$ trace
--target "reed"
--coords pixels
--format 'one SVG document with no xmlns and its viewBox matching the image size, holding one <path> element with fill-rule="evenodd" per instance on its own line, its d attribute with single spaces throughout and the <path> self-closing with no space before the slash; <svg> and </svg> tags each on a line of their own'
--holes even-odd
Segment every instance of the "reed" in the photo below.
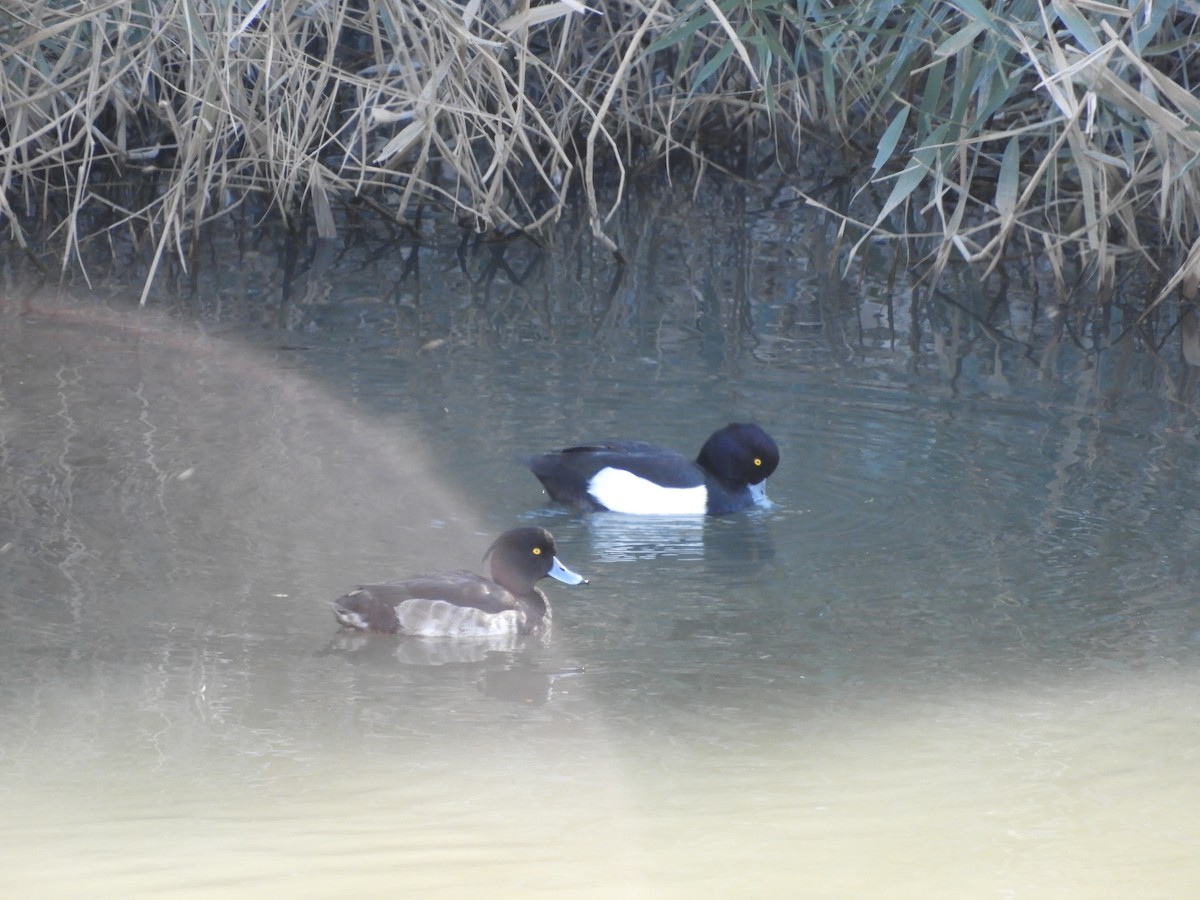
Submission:
<svg viewBox="0 0 1200 900">
<path fill-rule="evenodd" d="M 814 188 L 806 196 L 844 221 L 848 263 L 865 241 L 902 243 L 931 281 L 954 259 L 989 268 L 1019 251 L 1045 262 L 1067 295 L 1074 289 L 1069 260 L 1091 273 L 1088 291 L 1109 291 L 1121 263 L 1142 260 L 1160 274 L 1148 309 L 1175 287 L 1200 282 L 1200 110 L 1195 5 L 1016 0 L 999 6 L 974 0 L 832 4 L 815 0 L 615 0 L 601 4 L 424 0 L 8 0 L 0 10 L 0 212 L 10 236 L 23 246 L 48 225 L 65 264 L 78 259 L 79 242 L 127 228 L 153 247 L 151 276 L 165 252 L 183 257 L 195 230 L 255 197 L 286 219 L 309 216 L 322 237 L 337 236 L 339 204 L 357 203 L 404 224 L 433 203 L 477 229 L 534 231 L 554 221 L 577 196 L 587 205 L 594 234 L 615 250 L 605 231 L 633 163 L 697 175 L 718 164 L 771 154 L 786 167 L 816 143 L 837 147 L 838 175 L 857 188 L 852 203 L 832 209 Z"/>
<path fill-rule="evenodd" d="M 914 233 L 929 233 L 928 271 L 934 278 L 952 258 L 993 269 L 1008 255 L 1023 252 L 1048 266 L 1065 300 L 1075 293 L 1088 302 L 1111 295 L 1119 266 L 1143 262 L 1158 274 L 1156 285 L 1144 298 L 1147 311 L 1175 288 L 1200 279 L 1200 171 L 1200 101 L 1195 94 L 1200 64 L 1195 52 L 1196 7 L 1181 3 L 1116 5 L 1064 0 L 991 4 L 962 0 L 954 4 L 928 4 L 923 15 L 861 23 L 871 55 L 854 57 L 863 70 L 874 73 L 870 114 L 879 121 L 869 132 L 880 135 L 867 183 L 887 185 L 887 195 L 863 224 L 861 240 L 887 238 L 907 241 Z M 1081 281 L 1068 276 L 1068 259 L 1089 276 Z"/>
</svg>

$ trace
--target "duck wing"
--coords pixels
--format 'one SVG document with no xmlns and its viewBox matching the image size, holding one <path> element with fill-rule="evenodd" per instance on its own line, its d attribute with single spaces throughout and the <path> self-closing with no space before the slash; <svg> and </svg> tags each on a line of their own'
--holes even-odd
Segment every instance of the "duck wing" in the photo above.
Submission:
<svg viewBox="0 0 1200 900">
<path fill-rule="evenodd" d="M 603 441 L 565 448 L 536 456 L 529 461 L 530 470 L 543 482 L 552 496 L 551 481 L 556 485 L 570 485 L 581 479 L 587 480 L 605 468 L 625 469 L 662 486 L 672 488 L 690 488 L 705 484 L 703 472 L 691 461 L 679 453 L 648 442 L 636 441 Z"/>
</svg>

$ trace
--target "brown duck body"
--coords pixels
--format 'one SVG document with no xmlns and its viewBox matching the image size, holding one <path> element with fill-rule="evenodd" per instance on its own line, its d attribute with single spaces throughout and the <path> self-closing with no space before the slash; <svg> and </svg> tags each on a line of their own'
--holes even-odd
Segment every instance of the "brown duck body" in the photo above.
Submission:
<svg viewBox="0 0 1200 900">
<path fill-rule="evenodd" d="M 519 597 L 495 582 L 468 570 L 421 576 L 394 582 L 360 586 L 335 602 L 335 615 L 343 625 L 371 631 L 429 636 L 481 636 L 510 633 L 529 634 L 544 632 L 550 624 L 551 611 L 544 594 L 536 588 Z"/>
<path fill-rule="evenodd" d="M 480 637 L 507 634 L 541 634 L 548 629 L 552 615 L 546 596 L 534 586 L 537 580 L 548 576 L 573 585 L 585 580 L 559 563 L 553 538 L 545 529 L 531 527 L 511 530 L 500 536 L 484 556 L 492 556 L 492 580 L 467 570 L 419 576 L 392 582 L 363 585 L 333 602 L 333 613 L 340 624 L 360 630 L 386 633 L 446 637 Z"/>
</svg>

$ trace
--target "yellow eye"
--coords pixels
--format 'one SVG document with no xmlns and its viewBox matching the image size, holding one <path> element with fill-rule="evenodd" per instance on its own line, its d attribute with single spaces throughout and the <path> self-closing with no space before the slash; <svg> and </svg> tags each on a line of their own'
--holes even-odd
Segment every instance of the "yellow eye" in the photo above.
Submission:
<svg viewBox="0 0 1200 900">
<path fill-rule="evenodd" d="M 541 548 L 536 547 L 532 549 L 532 551 L 533 555 L 538 556 L 536 555 L 541 555 L 542 551 Z"/>
<path fill-rule="evenodd" d="M 761 467 L 762 465 L 762 461 L 760 458 L 756 458 L 752 461 L 756 467 Z"/>
</svg>

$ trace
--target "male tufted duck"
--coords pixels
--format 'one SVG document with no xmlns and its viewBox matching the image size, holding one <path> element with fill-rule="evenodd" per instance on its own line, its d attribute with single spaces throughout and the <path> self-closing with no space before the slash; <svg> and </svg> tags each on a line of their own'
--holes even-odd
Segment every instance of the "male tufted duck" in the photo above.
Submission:
<svg viewBox="0 0 1200 900">
<path fill-rule="evenodd" d="M 673 451 L 640 441 L 605 441 L 570 447 L 538 455 L 529 460 L 528 465 L 553 499 L 587 511 L 608 510 L 625 513 L 649 515 L 727 514 L 766 502 L 765 481 L 775 470 L 779 461 L 779 450 L 774 440 L 755 423 L 732 423 L 718 430 L 706 441 L 694 463 Z"/>
<path fill-rule="evenodd" d="M 334 617 L 344 626 L 367 631 L 425 636 L 464 637 L 543 633 L 550 625 L 551 609 L 545 596 L 534 584 L 547 575 L 567 584 L 587 583 L 584 578 L 559 563 L 552 534 L 539 527 L 523 527 L 504 532 L 484 554 L 485 561 L 491 555 L 492 581 L 468 570 L 421 576 L 393 582 L 361 586 L 333 602 Z"/>
</svg>

